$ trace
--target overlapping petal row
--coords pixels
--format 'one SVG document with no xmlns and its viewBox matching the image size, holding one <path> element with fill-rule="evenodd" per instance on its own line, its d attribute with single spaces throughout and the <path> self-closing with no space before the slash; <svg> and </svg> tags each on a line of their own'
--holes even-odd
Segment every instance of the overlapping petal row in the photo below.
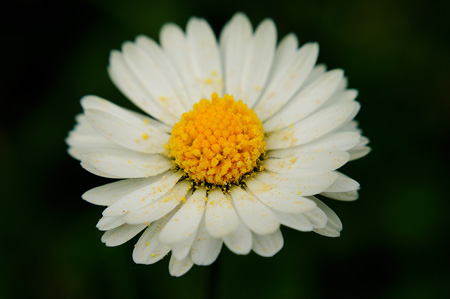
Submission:
<svg viewBox="0 0 450 299">
<path fill-rule="evenodd" d="M 327 71 L 324 65 L 316 65 L 319 46 L 315 43 L 306 43 L 300 47 L 294 34 L 287 35 L 277 46 L 276 28 L 272 20 L 264 20 L 254 31 L 246 16 L 238 12 L 223 29 L 218 43 L 209 25 L 203 19 L 193 18 L 188 22 L 185 34 L 178 26 L 169 23 L 161 29 L 160 44 L 144 36 L 124 44 L 121 51 L 112 52 L 108 71 L 114 83 L 131 101 L 144 111 L 146 115 L 127 110 L 97 96 L 87 96 L 82 99 L 84 114 L 77 116 L 77 125 L 67 139 L 70 154 L 81 161 L 83 167 L 94 174 L 108 178 L 123 179 L 88 191 L 82 197 L 89 202 L 107 207 L 96 227 L 105 232 L 101 240 L 108 246 L 120 245 L 142 232 L 133 253 L 135 263 L 149 264 L 156 263 L 171 251 L 170 274 L 177 276 L 182 275 L 194 265 L 208 265 L 215 261 L 224 243 L 235 254 L 247 254 L 252 250 L 261 256 L 272 256 L 284 246 L 279 224 L 301 231 L 312 231 L 327 236 L 339 236 L 342 225 L 336 214 L 314 195 L 319 194 L 332 199 L 350 201 L 358 198 L 359 183 L 336 170 L 347 162 L 364 156 L 370 151 L 367 138 L 362 137 L 354 118 L 360 107 L 356 100 L 357 90 L 347 89 L 347 81 L 341 69 Z M 174 169 L 174 163 L 166 154 L 165 145 L 169 142 L 171 127 L 202 98 L 209 98 L 214 91 L 220 95 L 231 94 L 236 100 L 241 99 L 256 112 L 266 133 L 267 156 L 263 163 L 264 170 L 244 180 L 242 184 L 233 186 L 225 194 L 219 187 L 207 191 L 204 187 L 193 187 L 193 182 L 182 171 Z"/>
</svg>

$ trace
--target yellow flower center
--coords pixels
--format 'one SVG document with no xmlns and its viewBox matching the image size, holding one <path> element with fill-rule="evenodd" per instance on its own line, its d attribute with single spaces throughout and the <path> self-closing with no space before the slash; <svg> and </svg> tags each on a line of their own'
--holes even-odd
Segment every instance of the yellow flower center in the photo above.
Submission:
<svg viewBox="0 0 450 299">
<path fill-rule="evenodd" d="M 236 102 L 232 96 L 226 95 L 222 98 L 218 97 L 217 93 L 213 93 L 210 100 L 203 99 L 194 105 L 191 111 L 183 114 L 180 121 L 174 125 L 167 147 L 171 156 L 177 165 L 182 169 L 198 184 L 205 183 L 217 185 L 226 185 L 239 182 L 242 176 L 252 171 L 257 165 L 265 150 L 264 134 L 261 122 L 254 111 L 241 101 Z"/>
</svg>

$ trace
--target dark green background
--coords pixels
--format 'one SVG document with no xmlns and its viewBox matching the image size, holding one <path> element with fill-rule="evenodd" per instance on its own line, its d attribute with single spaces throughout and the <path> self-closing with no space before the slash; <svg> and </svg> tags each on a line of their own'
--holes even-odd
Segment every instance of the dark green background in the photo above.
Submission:
<svg viewBox="0 0 450 299">
<path fill-rule="evenodd" d="M 448 186 L 450 111 L 449 82 L 449 1 L 289 1 L 285 0 L 248 2 L 244 1 L 142 1 L 75 0 L 71 1 L 18 1 L 2 9 L 2 103 L 0 123 L 1 191 L 2 228 L 0 298 L 138 298 L 205 298 L 212 295 L 220 298 L 442 298 L 450 286 L 449 262 L 449 205 Z M 374 150 L 368 157 L 346 165 L 342 170 L 362 183 L 360 199 L 352 203 L 326 201 L 339 215 L 344 225 L 342 237 L 333 239 L 283 228 L 285 247 L 274 258 L 263 258 L 256 255 L 236 256 L 224 248 L 214 267 L 195 267 L 182 278 L 172 278 L 168 272 L 168 258 L 152 266 L 135 265 L 131 257 L 134 240 L 120 247 L 108 248 L 100 242 L 101 233 L 95 227 L 102 209 L 83 201 L 80 196 L 84 191 L 109 181 L 87 173 L 66 154 L 65 137 L 74 124 L 74 116 L 82 111 L 78 101 L 84 94 L 96 94 L 125 106 L 132 107 L 109 80 L 106 70 L 110 50 L 119 48 L 123 42 L 141 33 L 157 39 L 160 26 L 169 21 L 184 26 L 191 15 L 206 17 L 217 33 L 235 11 L 246 12 L 254 25 L 266 17 L 274 18 L 281 37 L 290 32 L 296 33 L 301 42 L 318 41 L 321 48 L 319 59 L 331 68 L 343 68 L 350 80 L 350 87 L 359 89 L 362 109 L 357 117 Z"/>
</svg>

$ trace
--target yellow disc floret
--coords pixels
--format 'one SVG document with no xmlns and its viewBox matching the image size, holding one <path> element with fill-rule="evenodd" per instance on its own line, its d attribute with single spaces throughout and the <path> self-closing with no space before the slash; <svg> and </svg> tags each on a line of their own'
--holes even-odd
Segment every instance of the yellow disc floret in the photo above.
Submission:
<svg viewBox="0 0 450 299">
<path fill-rule="evenodd" d="M 215 92 L 209 100 L 203 99 L 196 103 L 191 111 L 183 114 L 180 121 L 174 125 L 168 145 L 169 153 L 174 160 L 177 166 L 184 170 L 196 183 L 207 183 L 217 185 L 226 185 L 232 183 L 238 183 L 242 176 L 252 171 L 257 165 L 260 158 L 264 153 L 265 147 L 264 134 L 261 121 L 257 117 L 256 113 L 241 101 L 236 102 L 232 96 L 226 95 L 221 99 Z"/>
</svg>

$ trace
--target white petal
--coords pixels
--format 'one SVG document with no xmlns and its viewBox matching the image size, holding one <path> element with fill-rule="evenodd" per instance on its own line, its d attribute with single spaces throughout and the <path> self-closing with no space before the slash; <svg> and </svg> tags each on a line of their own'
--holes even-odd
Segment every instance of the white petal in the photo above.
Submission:
<svg viewBox="0 0 450 299">
<path fill-rule="evenodd" d="M 79 113 L 81 114 L 76 115 L 75 119 L 76 121 L 75 129 L 80 133 L 81 133 L 84 135 L 88 135 L 99 136 L 92 127 L 86 117 L 83 113 Z"/>
<path fill-rule="evenodd" d="M 320 194 L 323 195 L 323 196 L 338 200 L 345 201 L 353 201 L 358 199 L 358 191 L 356 190 L 352 190 L 354 191 L 342 192 L 324 192 Z"/>
<path fill-rule="evenodd" d="M 69 146 L 69 154 L 76 159 L 81 160 L 81 155 L 85 152 L 94 148 L 106 148 L 117 147 L 119 146 L 110 141 L 105 138 L 99 134 L 92 128 L 84 114 L 79 114 L 76 118 L 77 123 L 66 139 L 66 142 Z"/>
<path fill-rule="evenodd" d="M 245 182 L 248 187 L 258 199 L 268 206 L 274 209 L 284 212 L 293 213 L 297 213 L 313 209 L 316 206 L 314 202 L 304 197 L 298 195 L 298 191 L 291 190 L 287 190 L 282 188 L 278 188 L 273 185 L 268 184 L 257 180 L 253 178 L 249 178 Z"/>
<path fill-rule="evenodd" d="M 316 207 L 316 208 L 306 212 L 304 214 L 308 219 L 314 228 L 324 228 L 328 220 L 327 215 L 318 207 Z"/>
<path fill-rule="evenodd" d="M 268 154 L 269 157 L 274 157 L 281 158 L 290 156 L 298 154 L 304 152 L 314 152 L 333 151 L 337 150 L 342 151 L 346 151 L 358 144 L 361 137 L 359 133 L 353 132 L 349 132 L 346 131 L 342 132 L 337 132 L 326 135 L 318 139 L 296 147 L 289 148 L 269 151 Z"/>
<path fill-rule="evenodd" d="M 153 264 L 157 262 L 163 258 L 168 254 L 171 249 L 171 246 L 166 244 L 162 244 L 157 240 L 158 232 L 158 226 L 155 222 L 146 230 L 137 243 L 133 252 L 133 259 L 135 263 L 140 264 Z"/>
<path fill-rule="evenodd" d="M 178 277 L 183 275 L 191 269 L 193 265 L 193 263 L 189 255 L 187 255 L 185 259 L 181 260 L 177 260 L 172 254 L 169 265 L 169 271 L 172 276 Z"/>
<path fill-rule="evenodd" d="M 136 178 L 154 176 L 164 172 L 173 167 L 172 161 L 161 155 L 157 154 L 146 154 L 133 151 L 123 148 L 111 148 L 109 149 L 101 149 L 91 150 L 81 155 L 81 159 L 102 172 L 118 178 Z"/>
<path fill-rule="evenodd" d="M 108 174 L 99 170 L 89 163 L 90 162 L 85 161 L 81 161 L 81 163 L 80 163 L 83 168 L 89 172 L 95 175 L 107 178 L 120 178 L 114 175 Z"/>
<path fill-rule="evenodd" d="M 165 97 L 164 104 L 169 105 L 170 103 L 169 99 L 173 96 L 178 100 L 173 103 L 178 106 L 181 104 L 184 108 L 185 112 L 191 108 L 191 98 L 190 100 L 188 90 L 168 56 L 155 41 L 145 36 L 139 36 L 136 40 L 136 45 L 144 50 L 148 55 L 152 56 L 153 61 L 157 66 L 156 73 L 154 75 L 165 77 L 165 86 L 159 86 L 159 88 L 165 88 L 164 92 L 161 95 Z M 168 106 L 171 112 L 171 106 Z"/>
<path fill-rule="evenodd" d="M 272 69 L 270 73 L 269 82 L 270 82 L 275 78 L 280 75 L 280 72 L 283 72 L 294 60 L 297 53 L 298 48 L 299 44 L 298 39 L 296 35 L 292 33 L 290 33 L 283 38 L 278 45 L 275 55 L 273 64 Z"/>
<path fill-rule="evenodd" d="M 167 131 L 168 126 L 167 125 L 156 120 L 153 120 L 147 116 L 119 106 L 107 100 L 97 96 L 91 95 L 86 95 L 81 100 L 81 104 L 84 110 L 90 109 L 103 111 L 116 117 L 120 119 L 126 120 L 132 125 L 138 127 L 144 127 L 148 126 L 148 130 L 151 132 Z M 88 117 L 87 120 L 90 126 L 95 129 L 90 122 Z"/>
<path fill-rule="evenodd" d="M 316 113 L 297 123 L 292 127 L 274 133 L 268 137 L 266 148 L 269 149 L 281 149 L 304 144 L 320 137 L 344 124 L 353 118 L 359 109 L 359 104 L 355 102 L 348 103 L 340 103 L 327 108 Z"/>
<path fill-rule="evenodd" d="M 270 19 L 264 19 L 257 28 L 247 50 L 246 56 L 243 66 L 243 71 L 241 81 L 242 98 L 236 99 L 237 100 L 241 99 L 250 107 L 252 107 L 259 97 L 267 81 L 274 57 L 277 37 L 275 23 Z"/>
<path fill-rule="evenodd" d="M 341 127 L 340 126 L 339 131 L 349 131 L 357 133 L 361 135 L 362 132 L 361 131 L 358 127 L 359 125 L 357 121 L 356 120 L 352 120 Z M 362 136 L 360 141 L 361 143 L 362 138 Z"/>
<path fill-rule="evenodd" d="M 330 237 L 336 237 L 340 236 L 340 232 L 342 229 L 342 224 L 339 218 L 333 210 L 332 210 L 322 202 L 313 196 L 311 199 L 315 201 L 320 209 L 325 212 L 326 215 L 328 219 L 326 226 L 322 228 L 318 228 L 314 229 L 314 233 L 315 232 L 322 235 Z"/>
<path fill-rule="evenodd" d="M 294 214 L 290 213 L 286 213 L 274 210 L 273 211 L 277 218 L 280 223 L 285 226 L 301 231 L 310 231 L 314 230 L 310 222 L 306 216 L 301 213 Z"/>
<path fill-rule="evenodd" d="M 150 153 L 163 153 L 170 136 L 158 128 L 145 121 L 145 117 L 132 113 L 109 102 L 100 98 L 92 96 L 87 96 L 82 99 L 82 105 L 85 110 L 85 114 L 91 125 L 96 131 L 107 139 L 112 141 L 127 148 L 141 152 Z"/>
<path fill-rule="evenodd" d="M 104 231 L 111 230 L 115 228 L 120 226 L 125 223 L 122 218 L 123 217 L 102 217 L 96 225 L 99 230 Z"/>
<path fill-rule="evenodd" d="M 143 119 L 145 124 L 156 128 L 168 134 L 170 134 L 172 130 L 173 126 L 170 126 L 156 119 L 149 117 L 144 117 Z M 142 119 L 142 115 L 139 113 L 133 111 L 129 111 L 140 119 Z"/>
<path fill-rule="evenodd" d="M 170 133 L 171 127 L 164 123 L 142 114 L 119 106 L 109 101 L 94 95 L 87 95 L 81 99 L 81 104 L 84 109 L 91 109 L 104 111 L 118 118 L 126 120 L 132 125 L 138 127 L 144 127 L 150 131 L 150 132 L 159 131 Z M 85 117 L 87 121 L 86 127 L 88 125 L 93 129 L 95 129 L 90 123 L 89 119 Z"/>
<path fill-rule="evenodd" d="M 136 105 L 148 114 L 165 123 L 171 125 L 175 124 L 177 120 L 175 116 L 167 111 L 164 110 L 148 92 L 148 90 L 142 84 L 134 73 L 127 64 L 122 54 L 118 51 L 111 51 L 110 64 L 108 68 L 108 72 L 112 80 L 121 91 L 124 94 Z"/>
<path fill-rule="evenodd" d="M 237 215 L 234 209 L 231 204 L 231 200 L 230 196 L 226 197 L 219 188 L 215 188 L 209 193 L 208 198 L 208 202 L 206 203 L 205 222 L 207 230 L 211 236 L 217 238 L 222 237 L 229 234 L 234 231 L 238 228 L 239 220 Z"/>
<path fill-rule="evenodd" d="M 347 89 L 348 85 L 348 78 L 346 77 L 344 77 L 342 81 L 340 83 L 336 91 L 336 93 L 339 93 Z"/>
<path fill-rule="evenodd" d="M 162 52 L 158 52 L 158 47 L 152 47 L 152 52 L 144 51 L 144 48 L 130 42 L 125 42 L 122 47 L 122 51 L 125 61 L 152 99 L 164 110 L 177 118 L 179 118 L 186 108 L 185 108 L 180 100 L 175 93 L 173 88 L 164 76 L 165 69 L 158 60 L 164 60 L 164 55 Z"/>
<path fill-rule="evenodd" d="M 271 257 L 277 253 L 283 247 L 284 241 L 280 230 L 278 229 L 271 234 L 267 235 L 263 235 L 253 234 L 253 243 L 252 250 L 259 255 L 265 257 Z"/>
<path fill-rule="evenodd" d="M 271 234 L 279 228 L 279 224 L 275 216 L 272 211 L 240 187 L 235 186 L 230 189 L 234 205 L 241 219 L 246 225 L 250 229 L 257 234 L 262 235 Z"/>
<path fill-rule="evenodd" d="M 279 62 L 284 65 L 277 68 L 278 71 L 272 75 L 262 96 L 255 108 L 255 112 L 257 113 L 260 120 L 265 121 L 271 116 L 285 105 L 300 88 L 312 70 L 318 55 L 318 43 L 307 43 L 299 49 L 289 61 L 287 59 Z"/>
<path fill-rule="evenodd" d="M 119 200 L 114 203 L 102 212 L 104 216 L 119 216 L 138 209 L 143 207 L 151 203 L 160 197 L 166 194 L 177 182 L 184 174 L 181 172 L 173 173 L 168 172 L 160 176 L 160 180 L 153 183 L 149 185 L 139 189 Z"/>
<path fill-rule="evenodd" d="M 202 96 L 202 91 L 195 78 L 192 74 L 193 72 L 192 66 L 189 57 L 188 53 L 190 50 L 184 33 L 177 25 L 169 23 L 163 26 L 160 32 L 160 39 L 161 45 L 168 56 L 174 65 L 183 82 L 184 86 L 186 86 L 187 91 L 191 98 L 191 105 L 198 101 Z"/>
<path fill-rule="evenodd" d="M 294 190 L 300 195 L 305 196 L 318 194 L 330 186 L 338 178 L 338 174 L 335 172 L 321 172 L 299 173 L 288 175 L 278 174 L 265 172 L 261 172 L 253 178 L 266 184 L 260 188 L 264 189 L 277 188 L 281 189 Z"/>
<path fill-rule="evenodd" d="M 223 242 L 220 238 L 213 238 L 208 232 L 206 228 L 204 217 L 203 218 L 198 229 L 197 235 L 192 246 L 191 257 L 194 263 L 198 265 L 209 265 L 213 263 L 217 258 L 221 250 Z"/>
<path fill-rule="evenodd" d="M 264 131 L 269 132 L 282 129 L 303 119 L 315 111 L 330 98 L 335 91 L 343 77 L 343 70 L 333 70 L 326 73 L 304 88 L 287 103 L 283 108 L 264 123 Z"/>
<path fill-rule="evenodd" d="M 370 153 L 371 149 L 371 148 L 367 146 L 363 146 L 363 147 L 353 149 L 349 151 L 350 155 L 350 160 L 355 160 L 361 158 L 365 156 L 369 153 Z"/>
<path fill-rule="evenodd" d="M 337 215 L 334 211 L 321 201 L 315 197 L 310 197 L 317 205 L 326 215 L 328 220 L 329 225 L 330 224 L 340 231 L 341 229 L 342 231 L 342 223 Z"/>
<path fill-rule="evenodd" d="M 81 161 L 81 155 L 94 149 L 102 148 L 107 149 L 112 148 L 116 148 L 120 147 L 120 146 L 109 141 L 99 135 L 98 136 L 85 136 L 73 134 L 72 135 L 73 131 L 66 140 L 66 142 L 69 146 L 68 153 L 74 158 Z"/>
<path fill-rule="evenodd" d="M 198 227 L 203 215 L 205 207 L 206 192 L 206 188 L 198 188 L 186 201 L 179 210 L 166 225 L 163 229 L 159 237 L 161 242 L 171 244 L 185 241 L 196 234 Z"/>
<path fill-rule="evenodd" d="M 108 231 L 104 233 L 101 239 L 107 246 L 112 247 L 120 245 L 126 242 L 135 236 L 145 228 L 148 226 L 144 224 L 138 225 L 133 225 L 123 224 L 123 225 Z"/>
<path fill-rule="evenodd" d="M 338 173 L 339 177 L 338 178 L 331 186 L 327 188 L 324 192 L 346 192 L 356 190 L 358 190 L 360 186 L 358 182 L 341 173 Z"/>
<path fill-rule="evenodd" d="M 362 147 L 368 144 L 370 141 L 367 137 L 363 136 L 362 135 L 360 142 L 357 147 Z M 356 147 L 355 148 L 356 150 Z"/>
<path fill-rule="evenodd" d="M 204 98 L 210 98 L 212 93 L 216 92 L 220 95 L 223 95 L 223 75 L 220 54 L 215 36 L 210 26 L 205 20 L 193 17 L 189 21 L 186 29 L 188 52 L 192 68 L 192 72 L 191 76 L 194 76 L 198 84 L 202 90 L 202 94 Z"/>
<path fill-rule="evenodd" d="M 303 86 L 307 86 L 321 76 L 327 71 L 327 68 L 325 64 L 319 64 L 315 66 L 308 76 L 303 85 Z"/>
<path fill-rule="evenodd" d="M 150 223 L 165 216 L 177 206 L 182 199 L 182 197 L 186 196 L 188 189 L 190 188 L 191 182 L 187 180 L 182 181 L 177 183 L 167 194 L 163 196 L 159 199 L 142 208 L 138 209 L 126 214 L 123 218 L 126 223 L 133 224 L 146 223 Z"/>
<path fill-rule="evenodd" d="M 231 251 L 235 253 L 244 255 L 249 253 L 252 247 L 252 233 L 242 221 L 239 221 L 238 228 L 230 234 L 223 237 L 223 240 L 225 244 Z"/>
<path fill-rule="evenodd" d="M 66 140 L 67 144 L 71 146 L 73 145 L 68 142 L 70 139 L 71 135 L 78 135 L 82 137 L 94 137 L 98 136 L 105 141 L 106 141 L 106 139 L 102 137 L 93 129 L 89 123 L 89 122 L 86 117 L 83 113 L 79 113 L 81 114 L 76 115 L 75 119 L 76 123 L 72 131 L 70 131 L 68 137 Z"/>
<path fill-rule="evenodd" d="M 93 204 L 106 206 L 110 205 L 129 194 L 143 187 L 151 184 L 157 181 L 158 177 L 151 177 L 153 178 L 130 179 L 118 181 L 94 188 L 84 193 L 82 196 L 83 199 Z"/>
<path fill-rule="evenodd" d="M 348 161 L 350 156 L 347 152 L 341 151 L 327 151 L 329 152 L 313 153 L 299 153 L 298 155 L 277 159 L 266 159 L 263 164 L 264 168 L 276 173 L 287 174 L 304 172 L 325 171 L 329 171 L 337 169 L 343 166 Z"/>
<path fill-rule="evenodd" d="M 358 95 L 358 91 L 354 89 L 350 89 L 340 90 L 338 89 L 329 100 L 325 103 L 323 107 L 327 107 L 332 105 L 336 103 L 348 102 L 352 102 L 356 99 Z"/>
<path fill-rule="evenodd" d="M 250 22 L 244 14 L 240 13 L 236 13 L 228 24 L 224 28 L 221 34 L 220 41 L 220 47 L 224 62 L 225 93 L 233 95 L 236 100 L 242 98 L 241 81 L 244 62 L 245 64 L 245 56 L 252 37 L 252 27 Z"/>
<path fill-rule="evenodd" d="M 142 264 L 151 264 L 155 263 L 165 257 L 171 249 L 170 245 L 159 243 L 159 237 L 160 231 L 171 218 L 177 210 L 177 208 L 165 217 L 151 224 L 142 235 L 136 244 L 133 253 L 133 259 L 135 263 Z"/>
<path fill-rule="evenodd" d="M 193 244 L 196 234 L 197 231 L 195 231 L 195 234 L 190 235 L 187 239 L 181 242 L 173 244 L 172 251 L 172 256 L 176 258 L 177 260 L 181 260 L 183 259 L 190 253 L 192 244 Z"/>
<path fill-rule="evenodd" d="M 315 227 L 314 232 L 327 237 L 339 237 L 340 235 L 340 231 L 328 222 L 327 223 L 324 228 L 316 228 Z"/>
</svg>

